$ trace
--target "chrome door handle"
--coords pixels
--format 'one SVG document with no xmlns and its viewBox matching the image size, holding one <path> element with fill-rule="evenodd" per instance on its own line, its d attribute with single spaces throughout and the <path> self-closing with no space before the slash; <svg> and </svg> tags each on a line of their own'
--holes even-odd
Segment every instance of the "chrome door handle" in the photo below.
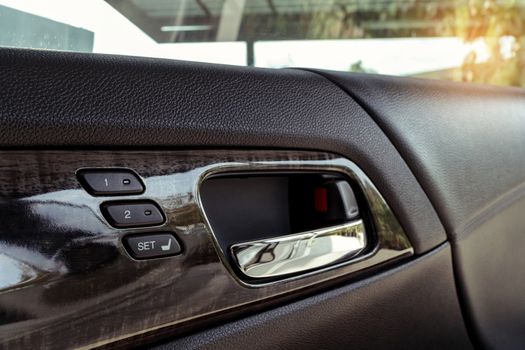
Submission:
<svg viewBox="0 0 525 350">
<path fill-rule="evenodd" d="M 236 263 L 240 270 L 247 276 L 251 278 L 268 278 L 303 272 L 323 267 L 347 260 L 357 255 L 365 249 L 367 242 L 363 220 L 357 220 L 346 224 L 268 239 L 236 244 L 232 245 L 230 249 Z"/>
</svg>

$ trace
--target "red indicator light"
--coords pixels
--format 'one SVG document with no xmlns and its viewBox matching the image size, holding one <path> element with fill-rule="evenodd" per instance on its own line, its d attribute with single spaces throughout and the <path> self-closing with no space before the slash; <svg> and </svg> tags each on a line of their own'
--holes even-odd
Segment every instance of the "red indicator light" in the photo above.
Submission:
<svg viewBox="0 0 525 350">
<path fill-rule="evenodd" d="M 314 189 L 314 207 L 316 212 L 323 212 L 323 213 L 328 211 L 328 205 L 327 192 L 326 188 L 319 187 Z"/>
</svg>

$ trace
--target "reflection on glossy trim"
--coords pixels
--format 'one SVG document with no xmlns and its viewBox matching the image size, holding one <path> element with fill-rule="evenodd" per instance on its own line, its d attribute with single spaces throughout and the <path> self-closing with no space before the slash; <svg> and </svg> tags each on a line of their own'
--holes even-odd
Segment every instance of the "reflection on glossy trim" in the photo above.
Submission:
<svg viewBox="0 0 525 350">
<path fill-rule="evenodd" d="M 0 260 L 0 271 L 5 274 L 0 282 L 0 348 L 73 348 L 98 346 L 139 335 L 152 335 L 174 326 L 196 324 L 217 314 L 225 316 L 241 308 L 248 312 L 281 296 L 366 269 L 366 273 L 372 273 L 412 254 L 412 249 L 401 227 L 383 198 L 365 175 L 354 163 L 335 155 L 317 152 L 281 151 L 0 151 L 0 255 L 9 257 Z M 334 171 L 351 178 L 359 187 L 369 206 L 374 233 L 373 250 L 367 250 L 349 265 L 334 264 L 300 276 L 270 283 L 261 283 L 255 287 L 237 279 L 224 253 L 216 243 L 199 199 L 199 186 L 207 176 L 228 171 L 264 171 L 272 169 L 298 171 Z M 75 175 L 77 169 L 86 168 L 129 168 L 141 175 L 145 186 L 144 193 L 125 197 L 130 200 L 153 200 L 163 209 L 167 220 L 162 226 L 119 229 L 110 226 L 100 211 L 101 203 L 120 198 L 90 195 L 82 189 Z M 183 255 L 137 261 L 128 257 L 121 240 L 127 234 L 146 234 L 160 230 L 175 233 L 184 247 Z"/>
<path fill-rule="evenodd" d="M 367 240 L 362 219 L 342 225 L 269 239 L 243 243 L 233 245 L 230 249 L 240 270 L 250 278 L 269 278 L 298 273 L 326 266 L 349 259 L 358 254 L 366 247 Z"/>
</svg>

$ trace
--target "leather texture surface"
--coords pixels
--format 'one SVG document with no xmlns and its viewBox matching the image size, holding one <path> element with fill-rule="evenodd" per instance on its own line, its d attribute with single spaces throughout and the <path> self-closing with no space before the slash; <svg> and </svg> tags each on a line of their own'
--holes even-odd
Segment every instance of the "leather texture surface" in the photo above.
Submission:
<svg viewBox="0 0 525 350">
<path fill-rule="evenodd" d="M 5 148 L 20 147 L 39 148 L 62 147 L 92 148 L 197 147 L 246 147 L 323 150 L 341 154 L 358 164 L 378 187 L 405 229 L 417 253 L 423 253 L 445 241 L 445 232 L 425 193 L 395 148 L 377 125 L 356 102 L 338 87 L 317 74 L 298 70 L 269 70 L 141 58 L 13 49 L 0 49 L 0 83 L 3 88 L 0 98 L 0 146 Z"/>
<path fill-rule="evenodd" d="M 351 74 L 324 71 L 320 73 L 342 87 L 364 107 L 376 121 L 401 153 L 431 199 L 451 239 L 458 239 L 469 234 L 488 213 L 497 209 L 502 201 L 525 183 L 525 89 L 453 83 L 440 81 L 371 75 Z"/>
<path fill-rule="evenodd" d="M 468 310 L 467 315 L 483 345 L 489 348 L 504 349 L 525 347 L 525 280 L 522 275 L 525 265 L 523 252 L 525 223 L 525 89 L 482 86 L 380 76 L 367 76 L 324 71 L 320 73 L 341 87 L 357 100 L 378 123 L 405 159 L 431 200 L 446 229 L 452 243 L 454 263 L 463 300 Z"/>
<path fill-rule="evenodd" d="M 182 349 L 387 349 L 467 349 L 471 348 L 459 310 L 452 272 L 450 248 L 447 244 L 437 250 L 408 264 L 369 279 L 250 317 L 158 346 L 155 350 Z"/>
<path fill-rule="evenodd" d="M 462 287 L 467 296 L 466 300 L 472 313 L 472 318 L 477 328 L 477 333 L 488 349 L 523 349 L 525 345 L 525 304 L 524 300 L 525 284 L 525 260 L 524 256 L 525 238 L 524 232 L 525 224 L 525 190 L 520 198 L 511 202 L 496 215 L 488 216 L 486 221 L 481 225 L 477 226 L 469 236 L 457 242 L 454 250 L 457 267 L 463 280 Z"/>
</svg>

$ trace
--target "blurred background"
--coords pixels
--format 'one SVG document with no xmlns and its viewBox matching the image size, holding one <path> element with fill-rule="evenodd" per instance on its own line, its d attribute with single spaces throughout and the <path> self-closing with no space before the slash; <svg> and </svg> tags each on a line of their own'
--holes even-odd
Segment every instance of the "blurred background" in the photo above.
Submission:
<svg viewBox="0 0 525 350">
<path fill-rule="evenodd" d="M 0 0 L 0 46 L 4 46 L 143 56 L 238 65 L 278 68 L 297 66 L 336 70 L 386 74 L 514 86 L 525 86 L 525 0 L 369 0 L 94 0 Z"/>
</svg>

